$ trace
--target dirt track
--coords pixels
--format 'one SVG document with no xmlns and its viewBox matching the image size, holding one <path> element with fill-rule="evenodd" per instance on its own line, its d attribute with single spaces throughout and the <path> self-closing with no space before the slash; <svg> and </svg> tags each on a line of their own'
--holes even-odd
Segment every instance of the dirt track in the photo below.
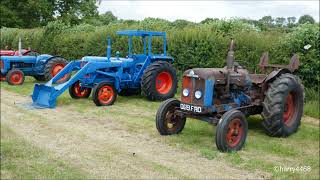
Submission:
<svg viewBox="0 0 320 180">
<path fill-rule="evenodd" d="M 55 109 L 45 109 L 29 110 L 22 107 L 18 104 L 31 103 L 31 98 L 12 93 L 1 88 L 1 124 L 5 124 L 29 142 L 39 147 L 48 151 L 57 157 L 69 162 L 73 165 L 88 173 L 90 177 L 97 178 L 150 178 L 154 179 L 173 178 L 228 178 L 247 179 L 270 178 L 269 174 L 257 172 L 251 172 L 232 167 L 232 165 L 215 160 L 209 160 L 200 156 L 196 153 L 188 152 L 182 150 L 168 145 L 156 138 L 152 138 L 145 134 L 139 134 L 126 131 L 124 127 L 111 117 L 101 117 L 94 115 L 78 113 L 70 110 L 70 107 L 58 107 Z"/>
</svg>

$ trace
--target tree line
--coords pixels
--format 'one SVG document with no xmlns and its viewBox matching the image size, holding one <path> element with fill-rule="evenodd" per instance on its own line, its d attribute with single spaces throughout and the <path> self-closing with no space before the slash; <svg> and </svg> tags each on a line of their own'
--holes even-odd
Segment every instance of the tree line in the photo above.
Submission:
<svg viewBox="0 0 320 180">
<path fill-rule="evenodd" d="M 101 14 L 98 13 L 96 4 L 96 0 L 65 0 L 67 1 L 59 0 L 1 0 L 0 6 L 1 18 L 1 27 L 30 28 L 44 26 L 53 21 L 60 21 L 66 24 L 73 25 L 77 25 L 83 23 L 89 24 L 97 26 L 104 25 L 117 21 L 124 22 L 131 24 L 137 22 L 134 20 L 121 20 L 116 17 L 109 11 L 105 13 Z M 258 27 L 263 30 L 270 28 L 291 28 L 301 24 L 309 23 L 314 25 L 315 21 L 311 15 L 304 15 L 298 18 L 294 17 L 279 17 L 265 16 L 258 20 L 245 19 L 241 19 L 242 21 Z M 177 20 L 171 23 L 176 26 L 183 27 L 189 24 L 193 24 L 194 23 L 186 20 Z M 200 22 L 200 24 L 208 24 L 219 19 L 207 18 Z"/>
</svg>

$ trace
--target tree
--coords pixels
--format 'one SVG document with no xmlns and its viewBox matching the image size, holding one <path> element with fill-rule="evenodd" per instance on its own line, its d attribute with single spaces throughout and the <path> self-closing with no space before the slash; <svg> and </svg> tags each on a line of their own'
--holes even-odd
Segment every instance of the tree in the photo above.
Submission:
<svg viewBox="0 0 320 180">
<path fill-rule="evenodd" d="M 291 28 L 292 27 L 294 26 L 296 19 L 296 17 L 287 17 L 287 22 L 288 22 L 287 26 Z"/>
<path fill-rule="evenodd" d="M 214 21 L 214 19 L 212 18 L 207 18 L 203 20 L 199 23 L 203 24 L 207 24 Z"/>
<path fill-rule="evenodd" d="M 64 22 L 72 24 L 77 24 L 84 18 L 96 16 L 98 15 L 96 4 L 96 0 L 68 0 L 64 1 L 60 0 L 1 0 L 0 6 L 1 14 L 1 22 L 0 26 L 11 27 L 17 27 L 26 28 L 37 27 L 43 25 L 45 25 L 49 22 L 58 19 L 62 20 Z"/>
<path fill-rule="evenodd" d="M 66 23 L 75 24 L 79 24 L 82 18 L 83 19 L 93 17 L 98 15 L 97 6 L 95 5 L 96 1 L 94 0 L 71 0 L 65 1 L 57 0 L 53 0 L 55 3 L 55 12 L 57 16 L 57 19 L 59 19 Z"/>
<path fill-rule="evenodd" d="M 278 17 L 275 19 L 276 25 L 276 26 L 280 27 L 284 26 L 285 21 L 286 19 L 282 17 Z"/>
<path fill-rule="evenodd" d="M 22 27 L 29 28 L 38 26 L 43 25 L 52 20 L 53 18 L 53 13 L 54 11 L 53 6 L 53 2 L 52 2 L 48 0 L 1 0 L 0 8 L 1 12 L 1 22 L 0 26 L 13 27 Z"/>
<path fill-rule="evenodd" d="M 110 11 L 108 11 L 106 12 L 98 17 L 101 17 L 99 18 L 103 23 L 104 24 L 106 25 L 112 22 L 117 21 L 117 17 L 113 15 L 114 14 Z"/>
<path fill-rule="evenodd" d="M 259 20 L 262 24 L 263 24 L 268 27 L 272 27 L 273 25 L 274 19 L 270 16 L 265 16 L 263 17 Z"/>
<path fill-rule="evenodd" d="M 307 23 L 314 24 L 315 22 L 314 18 L 312 16 L 308 15 L 304 15 L 300 17 L 298 21 L 299 24 L 303 24 Z"/>
<path fill-rule="evenodd" d="M 112 22 L 113 22 L 117 21 L 117 17 L 113 15 L 114 14 L 110 11 L 107 11 L 106 13 L 96 16 L 84 18 L 84 23 L 89 24 L 96 26 L 108 25 L 109 24 Z"/>
<path fill-rule="evenodd" d="M 185 20 L 179 19 L 177 20 L 176 20 L 172 23 L 174 27 L 181 29 L 193 24 L 195 23 Z"/>
</svg>

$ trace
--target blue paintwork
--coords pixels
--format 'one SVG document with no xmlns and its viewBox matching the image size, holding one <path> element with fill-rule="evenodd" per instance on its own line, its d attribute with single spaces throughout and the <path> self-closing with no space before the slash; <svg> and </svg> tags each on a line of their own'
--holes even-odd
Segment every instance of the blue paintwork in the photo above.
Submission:
<svg viewBox="0 0 320 180">
<path fill-rule="evenodd" d="M 205 79 L 205 85 L 204 106 L 211 106 L 213 101 L 214 89 L 214 82 L 215 84 L 214 80 L 207 79 L 206 81 Z"/>
<path fill-rule="evenodd" d="M 24 74 L 25 75 L 30 76 L 39 75 L 43 75 L 44 73 L 44 68 L 47 62 L 54 56 L 46 54 L 41 54 L 43 55 L 33 56 L 0 56 L 0 60 L 3 62 L 4 66 L 1 70 L 1 74 L 6 74 L 13 68 L 21 70 Z"/>
<path fill-rule="evenodd" d="M 205 83 L 204 102 L 203 108 L 207 109 L 207 113 L 213 113 L 217 112 L 217 109 L 214 100 L 213 102 L 214 92 L 215 81 L 213 80 L 208 79 L 204 81 L 206 82 Z M 223 104 L 221 105 L 224 110 L 227 111 L 228 111 L 235 108 L 230 105 L 231 103 L 235 103 L 237 107 L 240 107 L 246 104 L 250 104 L 251 102 L 251 98 L 243 93 L 244 92 L 237 90 L 239 91 L 230 92 L 230 94 L 231 94 L 227 104 Z M 250 88 L 250 86 L 252 85 L 248 84 Z"/>
<path fill-rule="evenodd" d="M 106 51 L 107 53 L 106 57 L 88 56 L 83 57 L 81 60 L 76 60 L 71 62 L 46 84 L 35 84 L 34 91 L 32 97 L 35 106 L 39 106 L 52 108 L 56 106 L 56 98 L 60 95 L 69 87 L 76 82 L 80 81 L 82 87 L 92 88 L 97 84 L 103 82 L 108 82 L 114 85 L 115 89 L 119 92 L 123 89 L 139 89 L 141 78 L 145 69 L 152 63 L 159 60 L 171 62 L 175 60 L 170 56 L 166 55 L 166 32 L 155 32 L 136 30 L 128 30 L 126 31 L 118 31 L 117 34 L 128 36 L 128 45 L 129 43 L 128 56 L 125 58 L 120 58 L 117 54 L 117 57 L 111 57 L 111 41 L 109 37 L 107 38 L 108 46 Z M 152 44 L 152 36 L 163 36 L 163 47 L 164 51 L 162 55 L 152 54 L 151 50 Z M 132 54 L 132 36 L 142 36 L 144 50 L 143 54 Z M 54 83 L 65 75 L 73 71 L 77 71 L 70 80 L 62 84 L 56 85 Z M 148 37 L 148 43 L 146 37 Z M 147 51 L 147 46 L 148 48 L 148 54 Z"/>
</svg>

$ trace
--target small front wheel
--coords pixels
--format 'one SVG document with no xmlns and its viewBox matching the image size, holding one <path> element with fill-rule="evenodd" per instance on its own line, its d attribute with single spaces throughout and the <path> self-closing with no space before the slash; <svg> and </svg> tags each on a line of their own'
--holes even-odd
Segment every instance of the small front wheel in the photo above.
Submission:
<svg viewBox="0 0 320 180">
<path fill-rule="evenodd" d="M 6 78 L 7 82 L 11 85 L 20 85 L 24 83 L 25 78 L 24 74 L 21 70 L 17 69 L 13 69 L 11 70 L 7 73 Z"/>
<path fill-rule="evenodd" d="M 112 84 L 105 82 L 101 82 L 93 88 L 93 95 L 92 95 L 94 103 L 98 106 L 107 106 L 112 105 L 115 101 L 117 97 L 117 92 Z"/>
<path fill-rule="evenodd" d="M 180 101 L 176 99 L 171 98 L 161 103 L 159 108 L 157 112 L 156 119 L 156 125 L 157 129 L 161 135 L 167 135 L 176 134 L 180 133 L 183 129 L 185 125 L 186 119 L 186 117 L 180 116 L 176 113 L 176 110 L 179 109 L 180 103 Z"/>
<path fill-rule="evenodd" d="M 91 92 L 91 88 L 81 87 L 80 85 L 80 81 L 78 81 L 73 84 L 73 85 L 69 87 L 69 93 L 72 98 L 76 99 L 83 98 L 87 98 L 89 97 Z"/>
<path fill-rule="evenodd" d="M 248 128 L 248 124 L 243 113 L 237 110 L 230 110 L 232 111 L 227 111 L 222 117 L 219 122 L 216 129 L 216 145 L 218 149 L 222 152 L 227 152 L 236 151 L 240 150 L 243 146 L 245 142 L 247 135 Z"/>
</svg>

